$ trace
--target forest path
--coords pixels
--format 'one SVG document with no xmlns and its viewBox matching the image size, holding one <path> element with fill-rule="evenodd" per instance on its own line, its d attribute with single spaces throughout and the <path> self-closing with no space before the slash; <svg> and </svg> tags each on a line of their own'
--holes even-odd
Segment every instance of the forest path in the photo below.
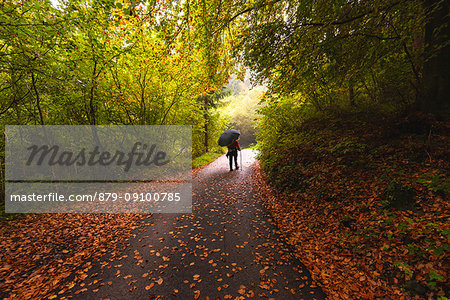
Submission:
<svg viewBox="0 0 450 300">
<path fill-rule="evenodd" d="M 146 219 L 144 227 L 136 230 L 127 247 L 118 260 L 105 259 L 95 264 L 88 273 L 83 286 L 77 285 L 72 290 L 72 299 L 243 299 L 252 297 L 256 298 L 291 299 L 322 299 L 326 296 L 312 281 L 310 274 L 302 263 L 292 255 L 292 249 L 284 240 L 271 222 L 270 216 L 256 196 L 251 177 L 254 167 L 255 153 L 251 150 L 243 150 L 243 169 L 229 172 L 227 158 L 222 156 L 196 174 L 193 179 L 193 214 L 155 214 Z"/>
</svg>

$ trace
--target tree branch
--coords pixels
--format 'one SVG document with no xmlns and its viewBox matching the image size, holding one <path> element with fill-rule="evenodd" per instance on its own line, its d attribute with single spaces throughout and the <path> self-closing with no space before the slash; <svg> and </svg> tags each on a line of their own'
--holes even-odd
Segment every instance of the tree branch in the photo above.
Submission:
<svg viewBox="0 0 450 300">
<path fill-rule="evenodd" d="M 292 28 L 294 29 L 299 27 L 308 26 L 316 26 L 337 25 L 341 25 L 352 22 L 356 20 L 360 19 L 374 12 L 375 10 L 373 9 L 366 12 L 362 13 L 358 15 L 341 21 L 337 20 L 331 22 L 325 23 L 327 22 L 313 22 L 297 24 L 297 25 Z M 392 8 L 401 3 L 401 1 L 398 1 L 382 9 L 383 11 L 388 10 Z"/>
</svg>

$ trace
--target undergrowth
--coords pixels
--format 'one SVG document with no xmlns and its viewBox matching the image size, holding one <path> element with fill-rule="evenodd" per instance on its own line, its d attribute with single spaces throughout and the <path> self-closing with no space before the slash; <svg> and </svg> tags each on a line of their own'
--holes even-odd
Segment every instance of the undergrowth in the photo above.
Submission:
<svg viewBox="0 0 450 300">
<path fill-rule="evenodd" d="M 337 263 L 332 256 L 336 253 L 345 253 L 351 257 L 348 263 L 364 276 L 357 283 L 366 287 L 380 280 L 388 286 L 387 290 L 421 298 L 436 297 L 448 297 L 449 286 L 447 282 L 449 250 L 448 204 L 446 200 L 450 186 L 448 176 L 450 142 L 448 138 L 449 127 L 444 123 L 438 122 L 427 116 L 418 114 L 400 114 L 372 112 L 305 113 L 303 108 L 288 109 L 277 107 L 276 113 L 287 112 L 284 118 L 293 120 L 291 122 L 264 120 L 260 124 L 259 146 L 261 166 L 272 186 L 278 191 L 281 204 L 276 210 L 283 210 L 282 205 L 290 207 L 284 213 L 274 212 L 281 227 L 287 224 L 308 224 L 292 228 L 285 226 L 285 232 L 298 246 L 299 252 L 308 247 L 316 247 L 316 256 L 329 264 Z M 295 113 L 302 113 L 303 119 L 293 118 Z M 321 281 L 332 282 L 329 276 Z M 377 293 L 381 287 L 374 288 L 373 293 Z M 265 111 L 266 116 L 274 113 Z"/>
</svg>

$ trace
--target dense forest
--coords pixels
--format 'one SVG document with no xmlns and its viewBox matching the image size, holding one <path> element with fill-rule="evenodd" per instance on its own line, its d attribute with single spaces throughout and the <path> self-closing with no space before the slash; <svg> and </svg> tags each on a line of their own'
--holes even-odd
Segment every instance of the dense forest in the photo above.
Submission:
<svg viewBox="0 0 450 300">
<path fill-rule="evenodd" d="M 257 1 L 246 3 L 235 1 L 190 1 L 179 3 L 168 1 L 54 1 L 6 1 L 1 4 L 2 19 L 1 23 L 1 123 L 7 124 L 194 124 L 194 157 L 205 151 L 218 138 L 214 134 L 223 124 L 214 109 L 232 73 L 242 78 L 246 68 L 252 70 L 256 81 L 268 85 L 270 92 L 264 97 L 269 109 L 262 114 L 267 116 L 269 111 L 282 110 L 282 106 L 323 111 L 330 107 L 345 105 L 356 107 L 379 105 L 388 110 L 413 107 L 445 117 L 448 111 L 448 76 L 447 3 L 443 1 L 382 1 L 378 3 L 337 1 L 326 3 L 314 1 Z"/>
<path fill-rule="evenodd" d="M 357 289 L 365 289 L 368 295 L 383 297 L 402 294 L 420 297 L 448 297 L 447 267 L 448 251 L 448 166 L 449 72 L 449 4 L 444 0 L 319 1 L 315 0 L 189 0 L 183 1 L 87 0 L 42 0 L 10 1 L 0 2 L 0 122 L 3 132 L 5 125 L 176 125 L 192 125 L 193 158 L 224 151 L 216 145 L 220 133 L 227 128 L 240 128 L 243 147 L 256 145 L 260 169 L 255 181 L 271 183 L 263 192 L 279 200 L 266 203 L 293 246 L 308 260 L 314 277 L 322 282 L 327 293 L 341 297 L 363 297 Z M 1 184 L 4 192 L 4 142 L 0 142 Z M 344 272 L 364 275 L 345 278 Z M 337 259 L 339 252 L 352 258 Z"/>
</svg>

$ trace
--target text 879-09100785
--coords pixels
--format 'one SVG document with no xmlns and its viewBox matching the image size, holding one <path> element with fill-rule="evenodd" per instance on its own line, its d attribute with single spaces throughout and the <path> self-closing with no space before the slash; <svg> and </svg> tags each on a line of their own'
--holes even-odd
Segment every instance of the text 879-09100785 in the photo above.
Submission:
<svg viewBox="0 0 450 300">
<path fill-rule="evenodd" d="M 46 202 L 68 202 L 66 201 L 75 202 L 90 202 L 99 201 L 103 202 L 110 201 L 124 200 L 128 202 L 148 202 L 152 201 L 159 202 L 165 201 L 172 202 L 172 201 L 177 202 L 181 200 L 181 196 L 179 192 L 174 193 L 170 192 L 146 193 L 122 193 L 124 194 L 104 192 L 100 193 L 96 192 L 92 194 L 71 194 L 67 196 L 63 194 L 59 193 L 37 194 L 38 193 L 24 194 L 14 194 L 10 195 L 10 201 L 19 202 L 31 201 Z"/>
</svg>

